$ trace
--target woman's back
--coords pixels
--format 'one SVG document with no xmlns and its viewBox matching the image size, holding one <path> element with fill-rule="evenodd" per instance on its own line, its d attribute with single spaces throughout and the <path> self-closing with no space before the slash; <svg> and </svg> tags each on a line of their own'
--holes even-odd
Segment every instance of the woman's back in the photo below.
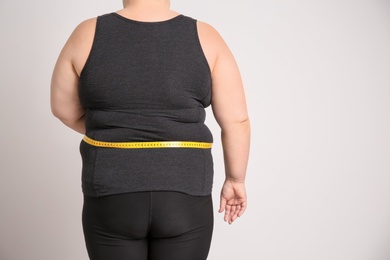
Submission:
<svg viewBox="0 0 390 260">
<path fill-rule="evenodd" d="M 201 47 L 197 32 L 196 20 L 183 14 L 161 22 L 140 22 L 122 16 L 116 13 L 107 13 L 97 18 L 93 43 L 86 62 L 80 74 L 78 90 L 81 104 L 85 110 L 86 136 L 95 140 L 109 142 L 181 141 L 213 143 L 213 137 L 205 123 L 205 108 L 209 106 L 211 101 L 211 71 Z M 213 161 L 210 149 L 110 149 L 91 145 L 83 141 L 79 144 L 83 161 L 82 186 L 85 194 L 91 196 L 102 196 L 127 192 L 158 190 L 173 190 L 192 195 L 207 195 L 211 193 L 213 178 Z"/>
<path fill-rule="evenodd" d="M 196 20 L 183 15 L 174 18 L 163 22 L 140 22 L 128 19 L 115 13 L 110 13 L 98 17 L 96 32 L 93 45 L 87 61 L 80 75 L 79 90 L 80 102 L 90 115 L 87 114 L 87 135 L 89 134 L 106 141 L 149 141 L 180 140 L 212 142 L 211 132 L 203 124 L 205 115 L 204 108 L 209 106 L 211 101 L 211 72 L 199 43 L 196 28 Z M 94 122 L 88 121 L 93 118 Z"/>
</svg>

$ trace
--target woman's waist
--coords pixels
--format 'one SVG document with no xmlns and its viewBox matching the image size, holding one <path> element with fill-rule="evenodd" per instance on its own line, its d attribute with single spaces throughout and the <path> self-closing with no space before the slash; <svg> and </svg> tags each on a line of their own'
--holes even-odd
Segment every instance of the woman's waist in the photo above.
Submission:
<svg viewBox="0 0 390 260">
<path fill-rule="evenodd" d="M 208 142 L 188 141 L 143 141 L 133 142 L 135 141 L 129 142 L 112 142 L 97 140 L 91 138 L 85 135 L 83 141 L 90 145 L 98 147 L 112 148 L 133 149 L 145 149 L 168 148 L 191 148 L 204 149 L 208 149 L 212 147 L 212 143 Z"/>
<path fill-rule="evenodd" d="M 154 127 L 137 125 L 130 127 L 92 128 L 86 127 L 86 136 L 97 141 L 108 142 L 157 142 L 176 141 L 199 142 L 213 143 L 213 135 L 207 126 L 203 124 L 199 124 L 193 125 L 185 124 L 183 125 Z"/>
</svg>

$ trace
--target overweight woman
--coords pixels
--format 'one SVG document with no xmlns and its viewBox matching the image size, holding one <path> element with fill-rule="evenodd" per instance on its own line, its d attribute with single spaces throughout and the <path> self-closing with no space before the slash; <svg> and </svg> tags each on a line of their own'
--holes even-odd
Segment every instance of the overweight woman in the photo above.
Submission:
<svg viewBox="0 0 390 260">
<path fill-rule="evenodd" d="M 212 192 L 214 175 L 212 151 L 213 135 L 205 124 L 205 108 L 211 105 L 214 117 L 220 127 L 226 177 L 221 191 L 218 212 L 223 214 L 224 221 L 231 224 L 244 213 L 247 206 L 245 182 L 250 140 L 250 126 L 241 76 L 233 55 L 220 35 L 211 25 L 184 14 L 170 10 L 170 0 L 123 0 L 123 9 L 85 20 L 76 27 L 65 44 L 54 67 L 51 84 L 51 109 L 53 114 L 67 126 L 83 135 L 79 147 L 82 160 L 82 185 L 83 199 L 82 222 L 86 248 L 91 260 L 206 260 L 209 253 L 214 223 Z"/>
</svg>

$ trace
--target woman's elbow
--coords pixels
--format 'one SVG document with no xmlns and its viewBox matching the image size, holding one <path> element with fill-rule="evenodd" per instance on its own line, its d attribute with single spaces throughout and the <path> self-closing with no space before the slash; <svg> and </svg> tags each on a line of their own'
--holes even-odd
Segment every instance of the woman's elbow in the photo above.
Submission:
<svg viewBox="0 0 390 260">
<path fill-rule="evenodd" d="M 61 121 L 67 124 L 70 124 L 78 122 L 83 116 L 86 113 L 83 111 L 78 111 L 78 109 L 69 110 L 66 106 L 62 106 L 53 102 L 51 102 L 51 112 L 53 116 L 57 118 Z"/>
<path fill-rule="evenodd" d="M 56 102 L 52 100 L 51 103 L 51 112 L 53 116 L 61 120 L 71 120 L 72 116 L 70 115 L 68 111 L 66 111 L 63 107 L 65 106 L 62 106 Z"/>
<path fill-rule="evenodd" d="M 245 117 L 234 120 L 227 120 L 224 122 L 220 122 L 219 124 L 221 128 L 222 131 L 224 131 L 232 129 L 233 132 L 235 128 L 236 129 L 238 128 L 247 129 L 250 133 L 250 121 L 249 117 Z"/>
</svg>

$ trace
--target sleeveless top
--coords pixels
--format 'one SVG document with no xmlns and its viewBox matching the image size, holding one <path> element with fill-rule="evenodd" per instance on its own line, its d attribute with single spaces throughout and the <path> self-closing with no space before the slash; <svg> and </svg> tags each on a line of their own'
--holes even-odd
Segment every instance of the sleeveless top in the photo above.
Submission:
<svg viewBox="0 0 390 260">
<path fill-rule="evenodd" d="M 80 102 L 86 112 L 85 117 L 86 135 L 95 140 L 113 142 L 152 141 L 182 141 L 213 142 L 213 135 L 204 123 L 206 114 L 205 109 L 211 103 L 211 71 L 199 41 L 196 20 L 182 14 L 168 20 L 157 22 L 145 22 L 128 19 L 114 12 L 98 16 L 92 47 L 84 67 L 81 72 L 78 91 Z M 85 195 L 97 197 L 128 192 L 151 191 L 176 191 L 198 196 L 208 195 L 212 192 L 213 178 L 213 161 L 211 149 L 183 148 L 163 148 L 129 149 L 98 147 L 89 144 L 82 140 L 79 147 L 82 160 L 81 188 Z"/>
</svg>

